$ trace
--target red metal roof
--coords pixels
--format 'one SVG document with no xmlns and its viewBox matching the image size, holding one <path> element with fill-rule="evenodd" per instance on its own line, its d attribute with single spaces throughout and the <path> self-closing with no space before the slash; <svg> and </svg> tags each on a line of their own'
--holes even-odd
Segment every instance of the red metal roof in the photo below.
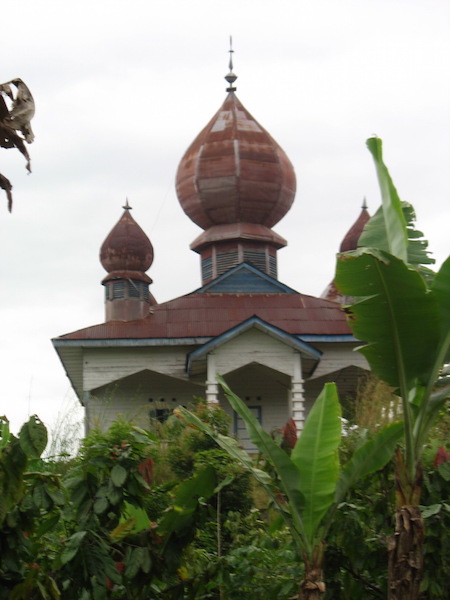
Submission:
<svg viewBox="0 0 450 600">
<path fill-rule="evenodd" d="M 112 321 L 83 329 L 61 336 L 59 340 L 122 339 L 209 337 L 215 337 L 253 316 L 257 316 L 261 319 L 293 335 L 351 335 L 344 313 L 338 304 L 327 300 L 300 294 L 233 294 L 193 293 L 162 304 L 151 306 L 151 314 L 143 319 L 129 322 Z"/>
</svg>

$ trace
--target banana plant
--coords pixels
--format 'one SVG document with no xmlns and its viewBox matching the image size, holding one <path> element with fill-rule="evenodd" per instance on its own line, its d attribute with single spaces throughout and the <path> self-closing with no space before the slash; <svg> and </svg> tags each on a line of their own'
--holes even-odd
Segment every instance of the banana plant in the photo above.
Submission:
<svg viewBox="0 0 450 600">
<path fill-rule="evenodd" d="M 383 467 L 392 456 L 396 444 L 403 432 L 402 423 L 393 423 L 382 428 L 379 433 L 359 447 L 345 466 L 340 468 L 338 450 L 341 439 L 341 410 L 335 384 L 327 383 L 311 409 L 302 431 L 290 455 L 283 450 L 261 426 L 242 400 L 233 393 L 222 378 L 218 376 L 219 381 L 231 406 L 245 422 L 251 440 L 266 459 L 276 474 L 275 478 L 254 465 L 252 458 L 240 447 L 235 439 L 221 434 L 204 423 L 182 406 L 174 411 L 185 420 L 188 425 L 195 427 L 214 438 L 219 445 L 251 472 L 266 490 L 289 529 L 305 568 L 303 580 L 299 584 L 299 598 L 303 600 L 320 600 L 325 594 L 324 571 L 325 539 L 334 518 L 338 518 L 338 508 L 349 489 L 361 478 Z"/>
<path fill-rule="evenodd" d="M 394 388 L 402 401 L 404 425 L 404 449 L 396 452 L 396 530 L 389 542 L 389 600 L 418 600 L 423 568 L 423 545 L 424 527 L 419 507 L 422 477 L 421 459 L 427 435 L 450 395 L 450 385 L 439 385 L 439 378 L 444 364 L 450 361 L 450 256 L 436 274 L 423 265 L 431 263 L 426 250 L 426 243 L 417 239 L 423 235 L 412 228 L 413 214 L 410 206 L 401 202 L 382 157 L 382 141 L 372 137 L 366 142 L 374 160 L 382 197 L 382 205 L 377 214 L 368 223 L 357 250 L 338 255 L 335 283 L 341 292 L 354 298 L 353 304 L 346 308 L 349 324 L 355 336 L 364 343 L 358 350 L 366 357 L 373 373 Z"/>
</svg>

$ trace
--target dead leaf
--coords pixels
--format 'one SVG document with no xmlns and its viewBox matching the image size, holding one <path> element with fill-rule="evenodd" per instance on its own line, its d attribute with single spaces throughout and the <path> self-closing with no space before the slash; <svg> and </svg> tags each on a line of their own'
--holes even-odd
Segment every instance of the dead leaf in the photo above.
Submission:
<svg viewBox="0 0 450 600">
<path fill-rule="evenodd" d="M 9 180 L 0 173 L 0 188 L 4 189 L 6 193 L 8 201 L 8 209 L 10 213 L 12 209 L 12 193 L 11 195 L 12 186 Z"/>
<path fill-rule="evenodd" d="M 10 81 L 0 84 L 0 147 L 7 148 L 15 148 L 19 150 L 26 159 L 26 168 L 31 173 L 30 158 L 25 143 L 33 143 L 34 137 L 30 122 L 35 113 L 35 104 L 30 90 L 19 77 Z M 0 174 L 0 187 L 5 190 L 8 201 L 8 209 L 11 213 L 12 207 L 12 186 L 9 180 L 4 176 Z M 5 97 L 11 101 L 11 108 L 8 107 Z"/>
</svg>

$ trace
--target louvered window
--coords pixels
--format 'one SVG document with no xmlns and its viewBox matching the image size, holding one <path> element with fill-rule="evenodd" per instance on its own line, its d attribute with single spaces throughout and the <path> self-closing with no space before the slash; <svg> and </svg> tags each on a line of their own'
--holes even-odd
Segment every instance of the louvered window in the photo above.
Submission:
<svg viewBox="0 0 450 600">
<path fill-rule="evenodd" d="M 112 299 L 117 299 L 126 297 L 125 296 L 125 283 L 124 281 L 120 281 L 118 282 L 114 282 L 112 286 Z"/>
<path fill-rule="evenodd" d="M 105 299 L 108 300 L 124 299 L 129 298 L 139 298 L 149 303 L 149 291 L 148 286 L 146 283 L 139 281 L 122 281 L 116 281 L 109 285 L 105 285 Z"/>
<path fill-rule="evenodd" d="M 210 258 L 206 258 L 202 260 L 202 281 L 208 281 L 213 278 L 212 277 L 212 259 Z"/>
<path fill-rule="evenodd" d="M 264 272 L 266 272 L 266 260 L 265 251 L 257 251 L 245 250 L 243 254 L 244 261 L 249 263 Z"/>
<path fill-rule="evenodd" d="M 269 255 L 269 274 L 276 279 L 277 277 L 277 258 L 274 256 Z"/>
<path fill-rule="evenodd" d="M 140 296 L 140 292 L 139 288 L 140 286 L 140 282 L 128 281 L 128 297 L 131 298 L 139 298 Z"/>
<path fill-rule="evenodd" d="M 224 273 L 230 269 L 238 264 L 238 254 L 236 249 L 236 251 L 220 254 L 218 254 L 216 259 L 217 271 L 217 275 Z"/>
</svg>

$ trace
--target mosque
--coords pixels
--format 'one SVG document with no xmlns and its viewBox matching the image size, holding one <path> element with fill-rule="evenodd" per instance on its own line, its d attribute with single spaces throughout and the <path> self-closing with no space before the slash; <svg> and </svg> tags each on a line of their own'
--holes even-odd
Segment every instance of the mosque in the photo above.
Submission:
<svg viewBox="0 0 450 600">
<path fill-rule="evenodd" d="M 176 191 L 182 209 L 203 231 L 189 247 L 200 256 L 201 287 L 178 298 L 159 304 L 148 289 L 153 280 L 146 274 L 153 262 L 153 247 L 147 236 L 131 215 L 128 201 L 121 217 L 101 246 L 100 261 L 107 273 L 102 282 L 105 293 L 105 322 L 57 337 L 52 341 L 73 388 L 85 410 L 86 430 L 96 427 L 106 428 L 119 414 L 144 427 L 153 418 L 162 421 L 179 405 L 188 405 L 194 397 L 203 397 L 209 403 L 219 403 L 232 416 L 232 432 L 238 436 L 245 447 L 249 447 L 243 423 L 232 411 L 217 382 L 217 374 L 222 375 L 233 390 L 243 399 L 267 431 L 279 429 L 292 417 L 299 431 L 310 408 L 325 382 L 336 381 L 341 397 L 354 397 L 358 379 L 367 368 L 365 358 L 353 349 L 359 344 L 352 335 L 341 307 L 343 300 L 331 281 L 321 298 L 302 294 L 277 279 L 277 252 L 288 243 L 272 229 L 288 213 L 295 196 L 296 180 L 293 166 L 283 150 L 237 98 L 231 59 L 227 94 L 222 106 L 194 140 L 181 159 L 176 176 Z M 341 244 L 341 251 L 354 249 L 369 215 L 364 207 Z"/>
</svg>

